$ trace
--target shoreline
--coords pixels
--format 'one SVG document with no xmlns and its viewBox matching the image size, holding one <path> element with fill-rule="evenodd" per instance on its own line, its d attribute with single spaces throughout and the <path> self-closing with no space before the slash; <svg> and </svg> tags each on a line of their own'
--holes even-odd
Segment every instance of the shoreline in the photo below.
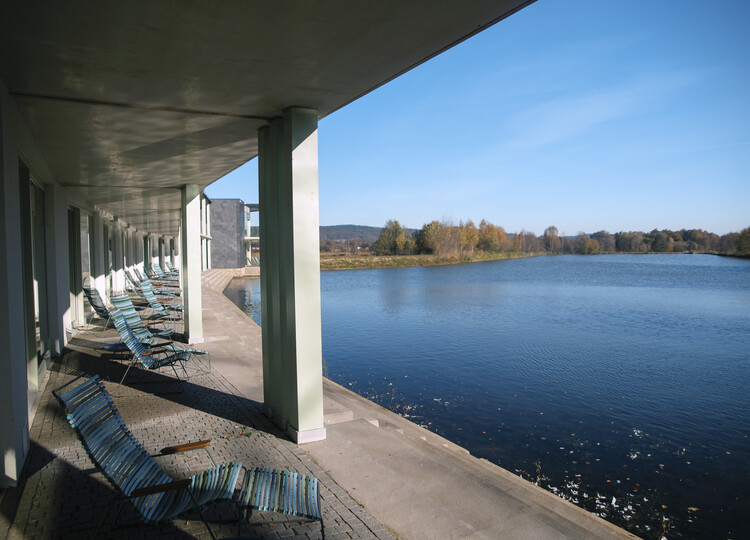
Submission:
<svg viewBox="0 0 750 540">
<path fill-rule="evenodd" d="M 325 271 L 415 267 L 455 265 L 544 256 L 567 255 L 562 253 L 547 253 L 543 252 L 527 253 L 497 253 L 489 254 L 480 252 L 467 256 L 411 255 L 392 255 L 378 256 L 370 254 L 359 255 L 343 254 L 321 254 L 320 261 L 320 270 Z M 584 256 L 619 255 L 671 255 L 698 254 L 743 259 L 750 259 L 750 255 L 729 253 L 713 252 L 698 253 L 682 252 L 657 253 L 653 252 L 617 252 L 609 253 L 574 254 Z"/>
<path fill-rule="evenodd" d="M 339 254 L 331 255 L 321 255 L 320 266 L 321 271 L 328 270 L 345 270 L 416 267 L 433 266 L 442 266 L 524 258 L 545 255 L 541 253 L 510 253 L 480 254 L 476 253 L 470 256 L 409 255 L 394 255 L 378 256 L 370 254 L 362 255 Z"/>
</svg>

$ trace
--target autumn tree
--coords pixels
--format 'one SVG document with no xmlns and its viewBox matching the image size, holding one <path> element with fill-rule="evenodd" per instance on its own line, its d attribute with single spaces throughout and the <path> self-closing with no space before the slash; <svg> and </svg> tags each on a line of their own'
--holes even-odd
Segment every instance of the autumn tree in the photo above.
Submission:
<svg viewBox="0 0 750 540">
<path fill-rule="evenodd" d="M 417 231 L 414 236 L 415 236 L 416 249 L 418 253 L 433 254 L 437 252 L 440 235 L 441 223 L 435 220 L 424 225 L 421 230 Z"/>
<path fill-rule="evenodd" d="M 603 253 L 613 253 L 616 248 L 615 237 L 611 234 L 605 230 L 601 230 L 591 235 L 591 238 L 596 240 L 599 245 L 599 251 Z"/>
<path fill-rule="evenodd" d="M 502 227 L 496 226 L 483 219 L 480 223 L 479 228 L 479 234 L 477 246 L 480 250 L 487 252 L 499 252 L 511 249 L 511 243 L 506 232 Z M 519 247 L 514 251 L 521 251 L 519 243 Z"/>
<path fill-rule="evenodd" d="M 720 237 L 718 250 L 722 253 L 733 253 L 737 251 L 737 241 L 739 237 L 739 233 L 728 233 Z"/>
<path fill-rule="evenodd" d="M 472 220 L 468 220 L 467 222 L 460 221 L 457 231 L 458 239 L 458 251 L 463 255 L 472 255 L 479 239 L 479 234 L 477 228 Z"/>
<path fill-rule="evenodd" d="M 615 239 L 616 249 L 618 252 L 633 253 L 641 253 L 649 250 L 645 242 L 644 234 L 640 232 L 634 232 L 619 232 L 615 234 Z"/>
<path fill-rule="evenodd" d="M 655 229 L 649 233 L 649 237 L 651 240 L 651 251 L 659 253 L 672 252 L 674 244 L 674 239 L 663 231 L 659 231 Z"/>
<path fill-rule="evenodd" d="M 542 244 L 545 250 L 552 253 L 559 252 L 561 248 L 561 243 L 560 239 L 558 235 L 558 230 L 556 226 L 549 226 L 544 232 L 542 238 Z"/>
<path fill-rule="evenodd" d="M 737 251 L 742 254 L 750 254 L 750 227 L 749 227 L 742 230 L 739 234 L 736 241 Z"/>
<path fill-rule="evenodd" d="M 403 229 L 397 220 L 388 220 L 373 246 L 373 252 L 377 255 L 390 255 L 402 253 L 407 241 Z"/>
</svg>

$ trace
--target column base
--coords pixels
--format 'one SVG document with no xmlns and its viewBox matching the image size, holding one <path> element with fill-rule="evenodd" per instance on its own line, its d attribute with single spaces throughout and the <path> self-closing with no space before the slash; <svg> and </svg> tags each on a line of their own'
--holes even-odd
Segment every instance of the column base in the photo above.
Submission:
<svg viewBox="0 0 750 540">
<path fill-rule="evenodd" d="M 287 433 L 296 444 L 303 444 L 325 440 L 326 438 L 326 428 L 322 428 L 309 430 L 299 431 L 290 426 L 287 430 Z"/>
</svg>

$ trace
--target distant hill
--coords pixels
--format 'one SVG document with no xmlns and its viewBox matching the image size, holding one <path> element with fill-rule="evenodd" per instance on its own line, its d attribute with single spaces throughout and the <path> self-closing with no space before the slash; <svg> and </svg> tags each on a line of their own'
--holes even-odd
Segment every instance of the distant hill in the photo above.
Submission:
<svg viewBox="0 0 750 540">
<path fill-rule="evenodd" d="M 376 227 L 347 224 L 348 225 L 320 226 L 320 239 L 321 245 L 328 241 L 333 242 L 337 242 L 354 240 L 360 242 L 374 243 L 377 239 L 382 231 L 382 227 Z M 416 229 L 404 228 L 404 233 L 408 236 L 416 232 Z"/>
<path fill-rule="evenodd" d="M 321 244 L 327 241 L 346 241 L 353 240 L 371 243 L 375 242 L 382 231 L 382 227 L 374 227 L 348 224 L 350 225 L 320 226 L 320 238 Z"/>
</svg>

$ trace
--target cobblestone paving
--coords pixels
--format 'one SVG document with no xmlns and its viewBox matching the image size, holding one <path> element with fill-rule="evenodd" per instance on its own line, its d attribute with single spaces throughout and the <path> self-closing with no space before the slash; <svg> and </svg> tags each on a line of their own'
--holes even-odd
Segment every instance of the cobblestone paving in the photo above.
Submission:
<svg viewBox="0 0 750 540">
<path fill-rule="evenodd" d="M 72 340 L 61 361 L 51 366 L 45 388 L 39 398 L 36 415 L 30 431 L 31 451 L 25 467 L 21 486 L 6 492 L 1 510 L 11 524 L 8 538 L 15 540 L 38 538 L 90 538 L 99 524 L 103 522 L 99 538 L 209 538 L 206 528 L 196 513 L 185 515 L 182 519 L 162 525 L 149 525 L 138 522 L 134 511 L 126 502 L 116 523 L 117 495 L 87 456 L 51 391 L 80 375 L 87 377 L 97 373 L 105 380 L 110 393 L 114 392 L 124 367 L 111 355 L 100 349 L 103 336 L 113 336 L 111 332 L 80 334 Z M 213 372 L 206 375 L 195 374 L 186 382 L 183 393 L 157 396 L 151 393 L 180 390 L 179 385 L 167 374 L 150 373 L 139 379 L 130 377 L 122 389 L 129 395 L 114 399 L 125 422 L 147 450 L 155 454 L 163 447 L 179 443 L 211 438 L 211 455 L 217 463 L 239 460 L 246 466 L 262 465 L 312 475 L 320 479 L 326 539 L 393 538 L 385 528 L 320 469 L 301 448 L 284 438 L 261 412 L 260 404 L 240 396 L 227 380 Z M 242 522 L 241 537 L 267 539 L 294 538 L 298 539 L 321 538 L 320 523 L 299 522 L 274 513 L 254 513 L 249 523 Z M 203 449 L 189 453 L 155 458 L 175 478 L 187 477 L 211 466 L 210 458 Z M 206 515 L 217 538 L 239 535 L 233 507 L 224 503 L 208 507 Z"/>
</svg>

